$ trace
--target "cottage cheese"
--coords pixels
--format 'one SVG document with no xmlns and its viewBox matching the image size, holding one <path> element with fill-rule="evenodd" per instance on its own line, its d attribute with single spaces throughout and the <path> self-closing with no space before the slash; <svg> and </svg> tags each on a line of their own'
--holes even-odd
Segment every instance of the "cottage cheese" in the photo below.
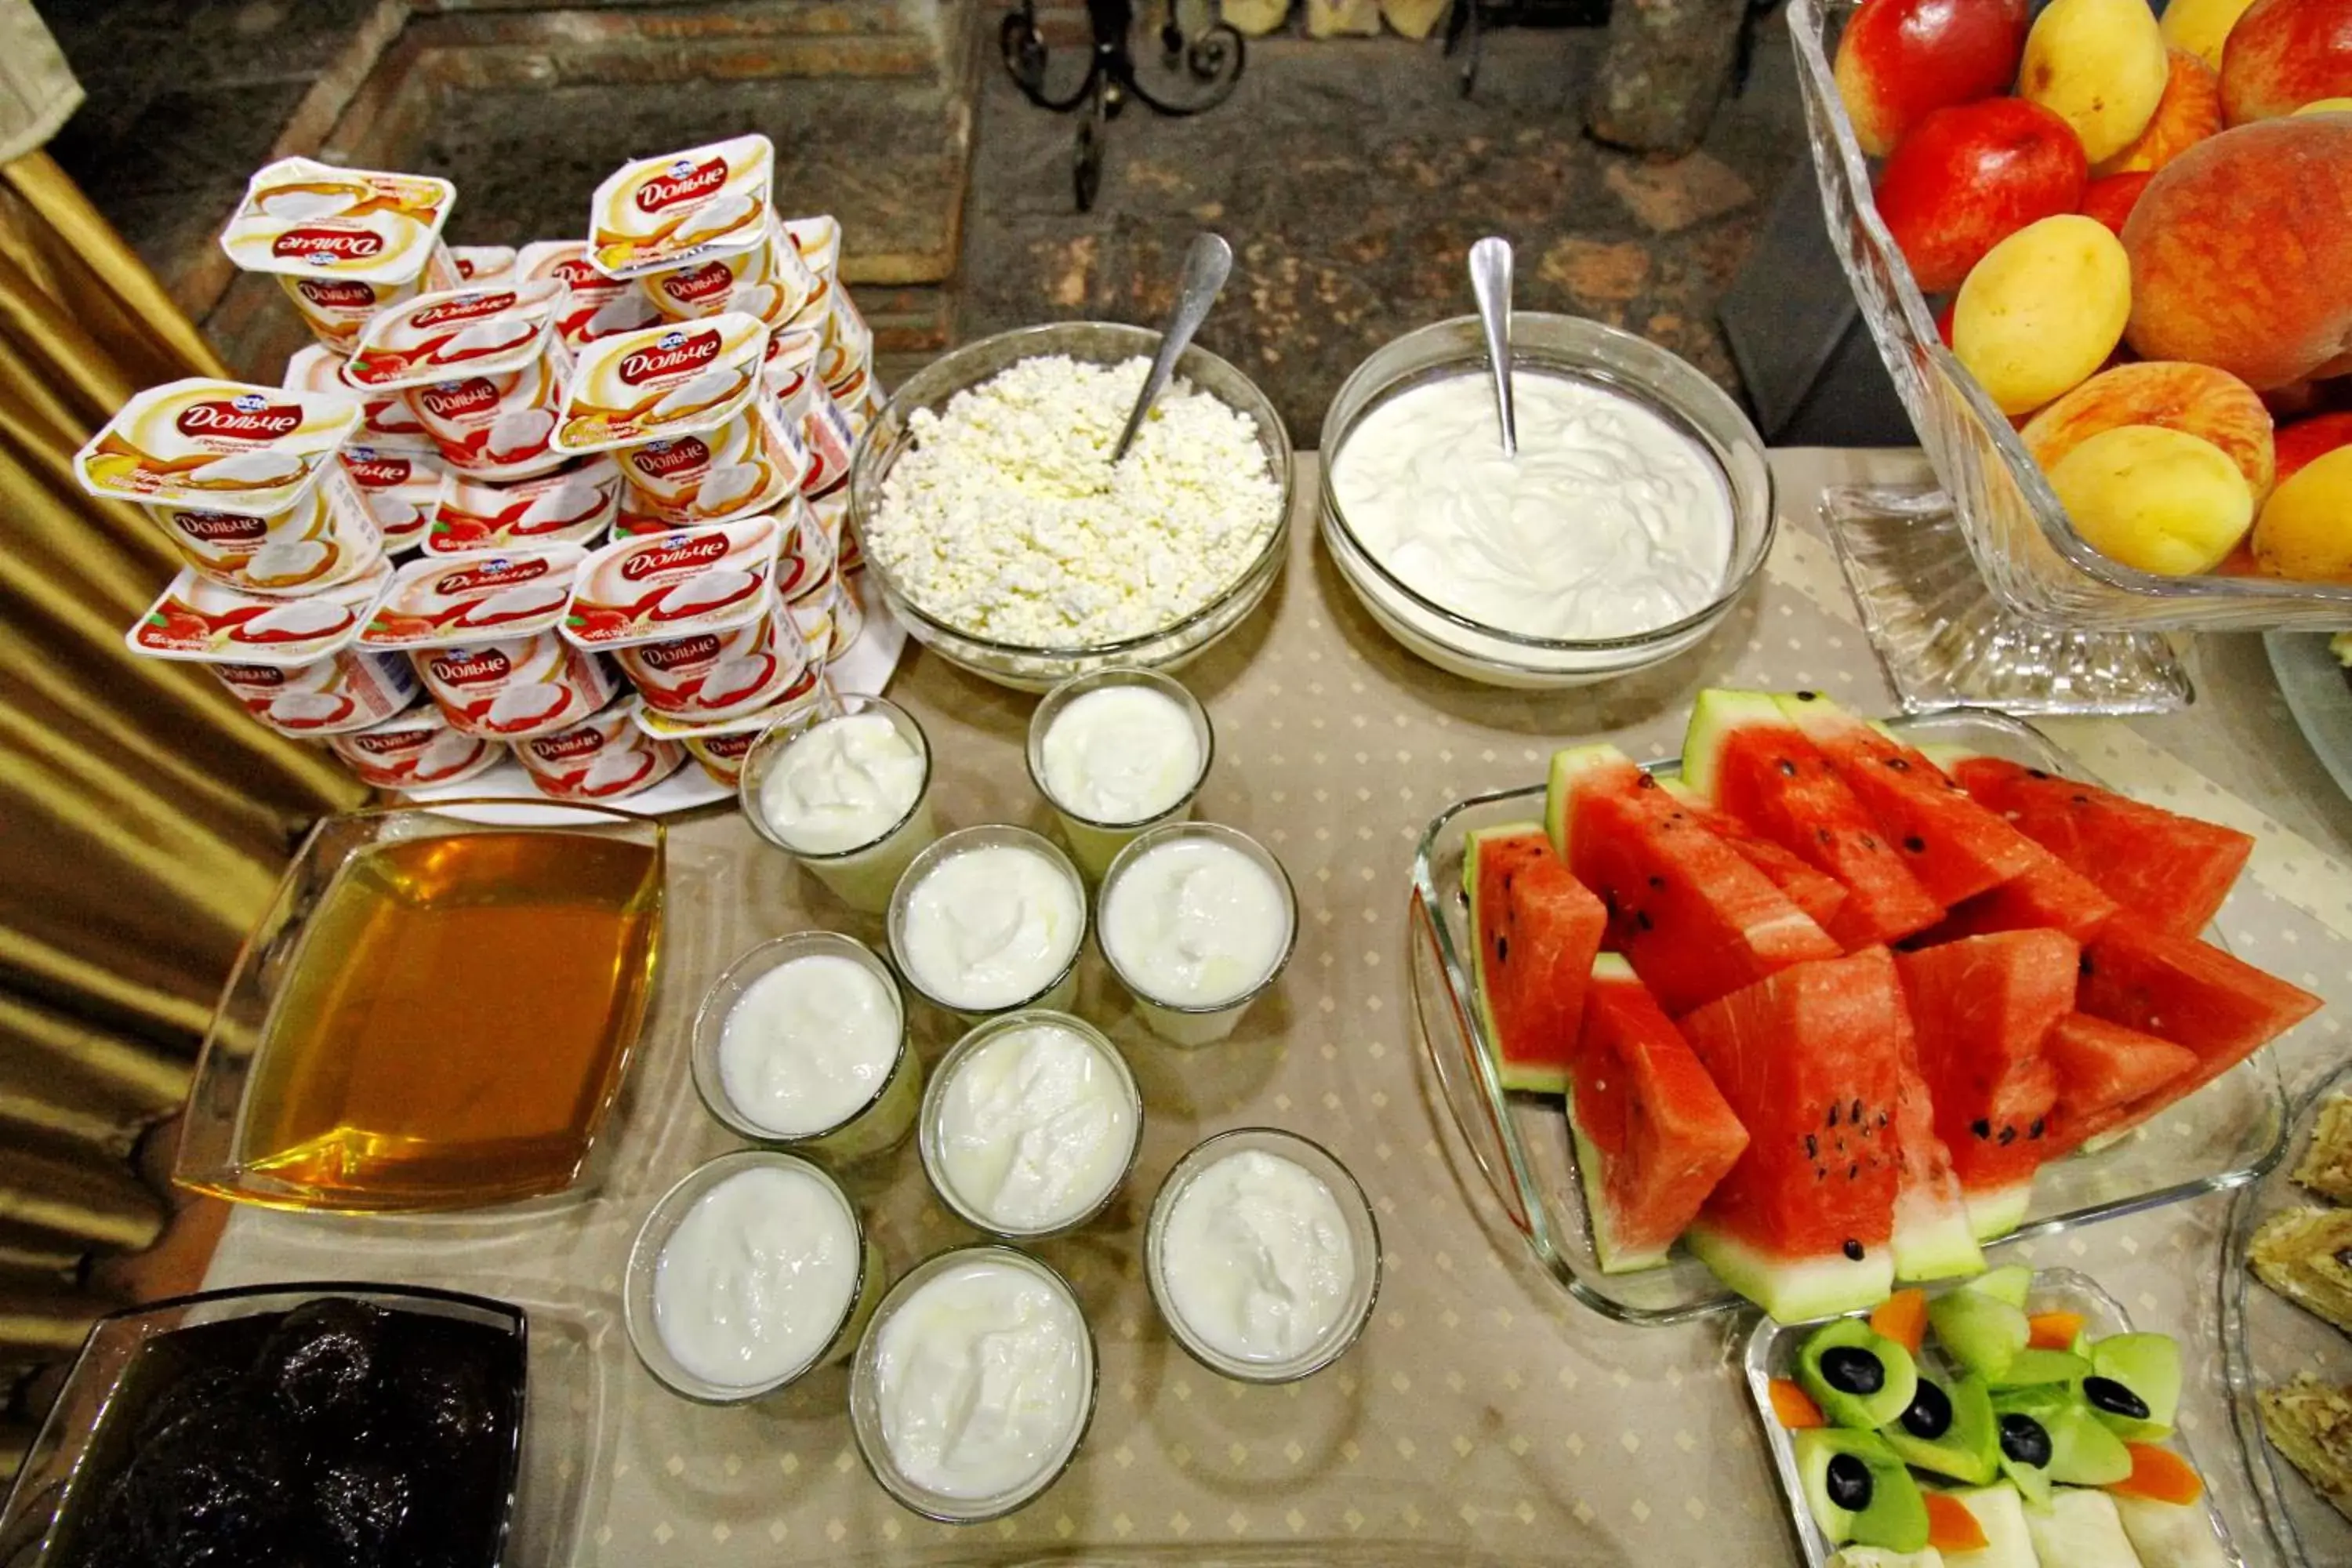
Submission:
<svg viewBox="0 0 2352 1568">
<path fill-rule="evenodd" d="M 1089 646 L 1150 634 L 1200 609 L 1232 584 L 1258 555 L 1277 522 L 1282 493 L 1245 416 L 1180 380 L 1164 390 L 1125 459 L 1114 468 L 1108 458 L 1150 367 L 1140 357 L 1109 367 L 1044 355 L 1019 362 L 986 383 L 956 395 L 942 414 L 918 410 L 911 421 L 912 444 L 890 469 L 865 546 L 919 609 L 957 628 L 1000 641 L 1030 646 Z"/>
</svg>

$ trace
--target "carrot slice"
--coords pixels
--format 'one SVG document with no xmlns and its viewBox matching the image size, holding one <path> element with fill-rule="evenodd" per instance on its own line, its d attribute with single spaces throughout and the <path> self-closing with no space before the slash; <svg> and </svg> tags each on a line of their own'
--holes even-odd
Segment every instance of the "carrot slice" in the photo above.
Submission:
<svg viewBox="0 0 2352 1568">
<path fill-rule="evenodd" d="M 1872 1311 L 1868 1321 L 1874 1331 L 1902 1345 L 1916 1358 L 1920 1352 L 1927 1322 L 1927 1300 L 1924 1290 L 1914 1288 L 1896 1291 Z"/>
<path fill-rule="evenodd" d="M 1801 1386 L 1790 1379 L 1776 1378 L 1769 1384 L 1770 1400 L 1776 1417 L 1784 1427 L 1790 1429 L 1818 1428 L 1828 1425 L 1825 1417 L 1816 1404 Z"/>
<path fill-rule="evenodd" d="M 2032 1348 L 2062 1352 L 2071 1352 L 2084 1325 L 2085 1320 L 2082 1314 L 2060 1310 L 2033 1314 L 2029 1319 L 2031 1335 L 2030 1343 Z"/>
<path fill-rule="evenodd" d="M 1986 1550 L 1990 1542 L 1979 1521 L 1967 1507 L 1948 1494 L 1926 1490 L 1924 1496 L 1928 1520 L 1928 1545 L 1939 1552 L 1952 1553 Z"/>
<path fill-rule="evenodd" d="M 2134 1468 L 2128 1477 L 2107 1489 L 2119 1493 L 2184 1506 L 2195 1504 L 2203 1496 L 2204 1485 L 2200 1476 L 2179 1454 L 2168 1448 L 2149 1444 L 2127 1443 Z"/>
</svg>

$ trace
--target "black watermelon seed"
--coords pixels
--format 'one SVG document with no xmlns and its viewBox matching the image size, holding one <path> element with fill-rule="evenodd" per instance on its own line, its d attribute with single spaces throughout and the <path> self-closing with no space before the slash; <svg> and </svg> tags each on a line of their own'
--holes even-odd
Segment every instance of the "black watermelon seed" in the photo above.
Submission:
<svg viewBox="0 0 2352 1568">
<path fill-rule="evenodd" d="M 1655 779 L 1647 773 L 1643 773 L 1638 782 L 1637 787 L 1643 789 L 1655 789 L 1659 787 Z"/>
<path fill-rule="evenodd" d="M 2078 793 L 2072 796 L 2072 803 L 2074 804 L 2086 805 L 2090 804 L 2089 797 L 2085 795 Z"/>
<path fill-rule="evenodd" d="M 1858 1175 L 1858 1163 L 1849 1163 L 1848 1176 L 1849 1180 L 1854 1180 Z M 1858 1246 L 1858 1243 L 1850 1243 L 1849 1245 Z"/>
<path fill-rule="evenodd" d="M 1838 1125 L 1842 1107 L 1833 1103 L 1830 1108 L 1827 1119 L 1827 1125 L 1833 1128 Z"/>
<path fill-rule="evenodd" d="M 1861 1099 L 1857 1098 L 1852 1103 L 1850 1119 L 1853 1123 L 1860 1124 L 1864 1120 L 1864 1107 Z"/>
<path fill-rule="evenodd" d="M 1648 878 L 1649 886 L 1654 889 L 1663 890 L 1666 885 L 1665 879 L 1661 876 L 1654 874 Z"/>
<path fill-rule="evenodd" d="M 1498 936 L 1496 941 L 1496 951 L 1498 963 L 1507 963 L 1509 944 L 1508 936 Z"/>
<path fill-rule="evenodd" d="M 1823 1483 L 1828 1500 L 1835 1507 L 1848 1513 L 1861 1513 L 1869 1508 L 1873 1493 L 1873 1481 L 1867 1466 L 1854 1455 L 1841 1453 L 1832 1458 L 1824 1472 Z"/>
<path fill-rule="evenodd" d="M 2027 769 L 2027 776 L 2035 780 L 2048 780 L 2052 775 L 2041 769 Z"/>
<path fill-rule="evenodd" d="M 2097 1410 L 2135 1421 L 2147 1421 L 2150 1413 L 2148 1405 L 2129 1388 L 2116 1380 L 2096 1375 L 2084 1379 L 2082 1387 L 2084 1398 Z"/>
<path fill-rule="evenodd" d="M 2078 961 L 2078 971 L 2080 975 L 2088 976 L 2094 973 L 2095 966 L 2091 952 L 2086 949 L 2081 952 Z"/>
<path fill-rule="evenodd" d="M 1924 838 L 1916 835 L 1906 836 L 1902 841 L 1903 848 L 1915 854 L 1924 853 L 1927 847 Z"/>
<path fill-rule="evenodd" d="M 2004 1124 L 1996 1141 L 2000 1147 L 2007 1147 L 2015 1141 L 2017 1135 L 2014 1124 Z"/>
<path fill-rule="evenodd" d="M 2001 1415 L 1999 1418 L 2000 1449 L 2005 1456 L 2014 1462 L 2036 1468 L 2046 1468 L 2052 1457 L 2053 1446 L 2047 1430 L 2030 1415 L 2014 1412 Z"/>
<path fill-rule="evenodd" d="M 1804 1138 L 1805 1148 L 1808 1158 L 1818 1158 L 1818 1142 L 1814 1134 L 1806 1134 Z"/>
<path fill-rule="evenodd" d="M 1636 910 L 1635 919 L 1640 930 L 1647 931 L 1654 930 L 1654 921 L 1646 910 Z"/>
<path fill-rule="evenodd" d="M 1784 776 L 1795 776 L 1799 770 L 1794 762 L 1787 758 L 1780 758 L 1777 763 L 1778 771 Z"/>
<path fill-rule="evenodd" d="M 1941 1437 L 1951 1426 L 1954 1413 L 1949 1398 L 1937 1384 L 1923 1378 L 1918 1384 L 1913 1401 L 1899 1418 L 1902 1427 L 1914 1436 L 1929 1441 Z"/>
<path fill-rule="evenodd" d="M 2030 1125 L 2029 1133 L 2029 1138 L 2037 1140 L 2044 1136 L 2045 1127 L 2044 1119 L 2035 1118 Z"/>
<path fill-rule="evenodd" d="M 1974 1136 L 1980 1139 L 1990 1137 L 1991 1131 L 1989 1121 L 1985 1119 L 1978 1119 L 1970 1123 L 1969 1130 Z"/>
<path fill-rule="evenodd" d="M 1864 832 L 1860 837 L 1860 843 L 1863 848 L 1874 851 L 1880 847 L 1877 838 L 1873 835 Z"/>
<path fill-rule="evenodd" d="M 1820 1369 L 1823 1381 L 1832 1388 L 1849 1394 L 1866 1396 L 1878 1393 L 1885 1384 L 1885 1368 L 1880 1357 L 1867 1349 L 1849 1344 L 1829 1348 L 1821 1355 Z"/>
<path fill-rule="evenodd" d="M 1885 758 L 1885 764 L 1889 769 L 1898 772 L 1907 772 L 1910 765 L 1906 759 L 1899 756 Z"/>
<path fill-rule="evenodd" d="M 1843 1245 L 1842 1251 L 1848 1259 L 1858 1262 L 1863 1260 L 1865 1249 L 1857 1238 L 1847 1238 Z"/>
</svg>

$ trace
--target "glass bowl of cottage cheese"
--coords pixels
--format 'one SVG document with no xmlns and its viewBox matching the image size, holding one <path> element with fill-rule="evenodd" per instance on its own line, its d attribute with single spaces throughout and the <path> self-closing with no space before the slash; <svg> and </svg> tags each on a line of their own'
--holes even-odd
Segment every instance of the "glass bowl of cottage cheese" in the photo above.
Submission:
<svg viewBox="0 0 2352 1568">
<path fill-rule="evenodd" d="M 1343 577 L 1373 619 L 1409 650 L 1446 670 L 1492 685 L 1534 689 L 1569 687 L 1622 676 L 1675 657 L 1706 637 L 1753 580 L 1769 550 L 1776 521 L 1763 441 L 1733 400 L 1689 363 L 1635 335 L 1582 318 L 1521 311 L 1511 321 L 1517 455 L 1504 455 L 1480 327 L 1474 316 L 1435 323 L 1397 338 L 1361 364 L 1335 395 L 1321 429 L 1320 532 Z"/>
<path fill-rule="evenodd" d="M 1160 341 L 1159 331 L 1116 323 L 1067 321 L 1005 332 L 950 352 L 903 384 L 861 437 L 851 467 L 849 514 L 874 584 L 911 634 L 950 661 L 1003 685 L 1035 691 L 1113 662 L 1166 669 L 1183 664 L 1234 628 L 1264 598 L 1286 560 L 1293 472 L 1288 434 L 1264 393 L 1230 363 L 1195 346 L 1187 350 L 1126 458 L 1114 467 L 1108 458 Z"/>
</svg>

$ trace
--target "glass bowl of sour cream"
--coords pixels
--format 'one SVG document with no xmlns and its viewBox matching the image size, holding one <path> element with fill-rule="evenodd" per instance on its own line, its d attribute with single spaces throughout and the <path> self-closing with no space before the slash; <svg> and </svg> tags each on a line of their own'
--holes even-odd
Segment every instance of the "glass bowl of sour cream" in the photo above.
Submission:
<svg viewBox="0 0 2352 1568">
<path fill-rule="evenodd" d="M 1479 324 L 1472 316 L 1435 323 L 1397 338 L 1360 365 L 1333 398 L 1321 430 L 1320 529 L 1327 547 L 1369 615 L 1409 650 L 1449 671 L 1492 685 L 1560 688 L 1621 676 L 1676 656 L 1705 637 L 1752 581 L 1769 552 L 1776 522 L 1763 441 L 1732 399 L 1686 361 L 1635 335 L 1578 317 L 1517 312 L 1511 323 L 1517 456 L 1503 456 Z"/>
</svg>

